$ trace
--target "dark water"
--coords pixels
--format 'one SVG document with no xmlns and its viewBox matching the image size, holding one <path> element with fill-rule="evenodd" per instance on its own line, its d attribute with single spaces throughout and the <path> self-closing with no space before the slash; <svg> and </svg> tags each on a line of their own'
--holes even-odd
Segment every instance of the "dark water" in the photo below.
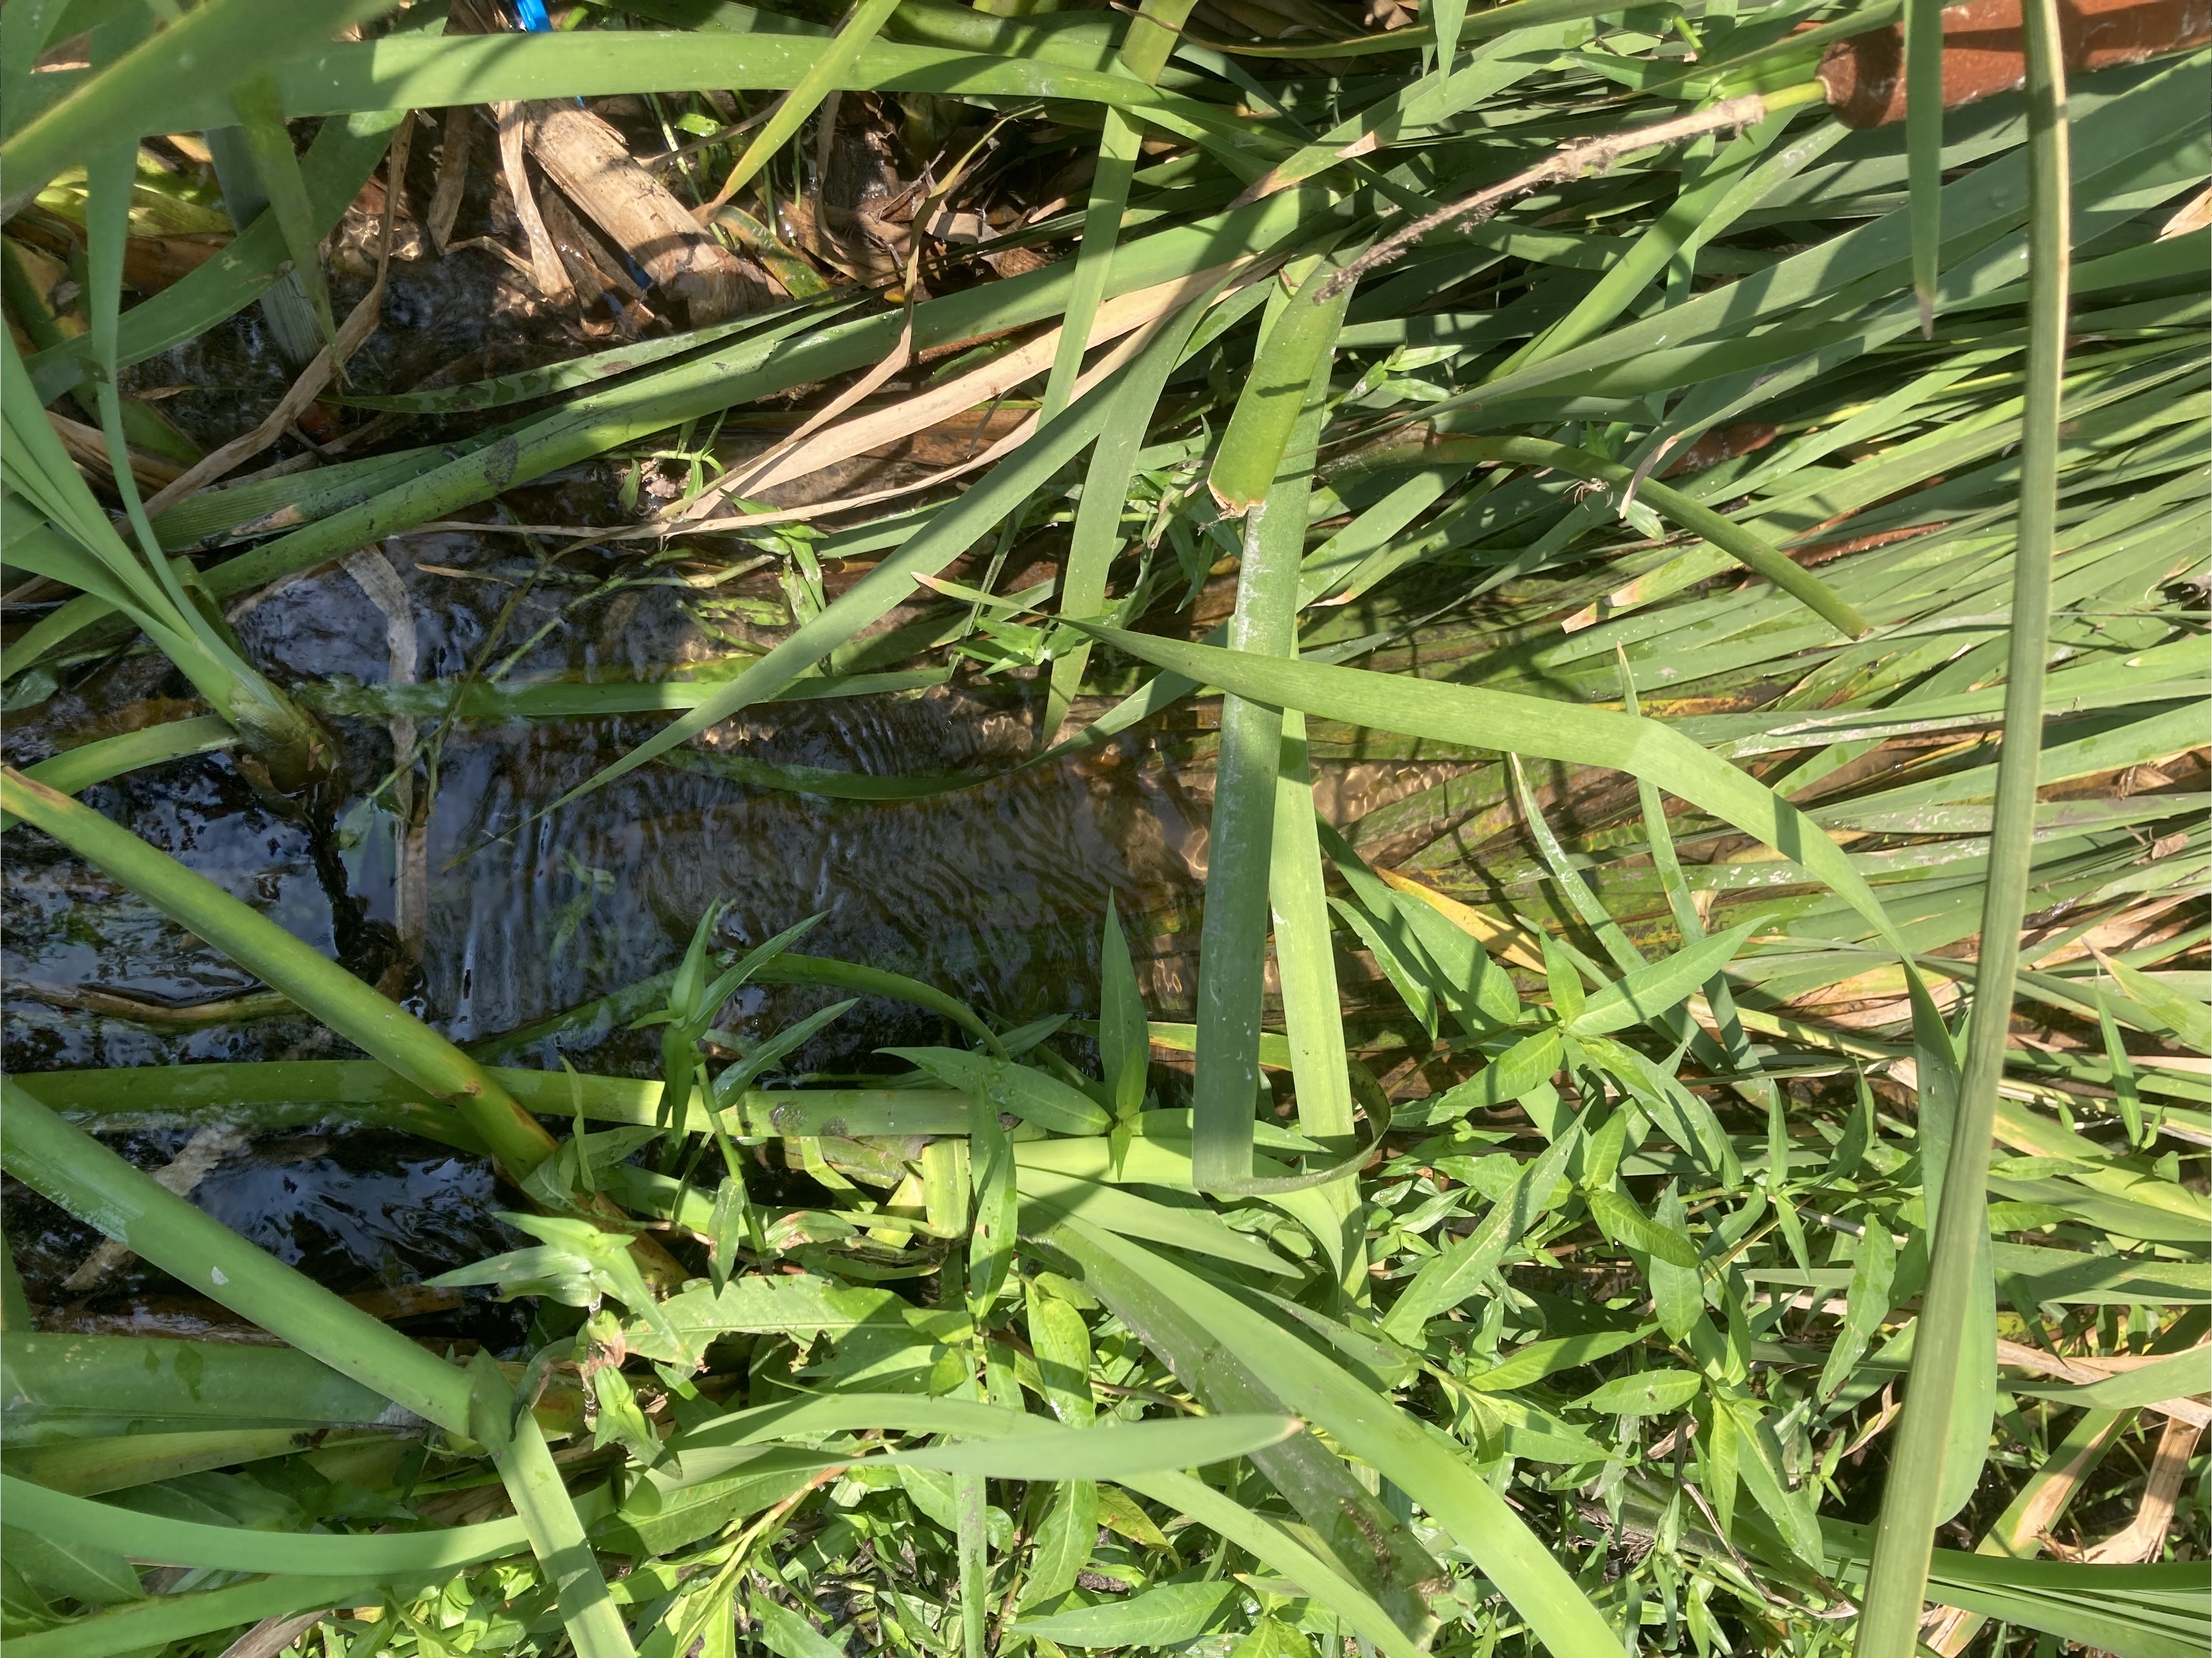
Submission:
<svg viewBox="0 0 2212 1658">
<path fill-rule="evenodd" d="M 673 966 L 702 914 L 720 906 L 716 945 L 737 950 L 817 914 L 805 951 L 896 970 L 955 994 L 1003 1024 L 1094 1007 L 1097 932 L 1108 895 L 1161 936 L 1149 988 L 1166 1005 L 1188 993 L 1177 930 L 1193 906 L 1205 814 L 1140 738 L 1075 763 L 998 777 L 1031 751 L 1041 683 L 963 675 L 921 692 L 762 706 L 711 733 L 715 753 L 875 774 L 966 773 L 977 786 L 908 804 L 860 803 L 794 794 L 656 764 L 514 834 L 515 825 L 655 730 L 665 716 L 416 725 L 429 747 L 394 786 L 395 734 L 386 717 L 331 716 L 343 757 L 334 787 L 309 810 L 262 798 L 224 755 L 149 768 L 86 792 L 87 802 L 387 991 L 462 1043 L 528 1024 Z M 345 566 L 331 565 L 262 595 L 232 618 L 247 653 L 280 683 L 383 684 L 394 671 L 394 635 L 411 629 L 414 677 L 431 682 L 502 664 L 510 680 L 659 677 L 732 653 L 785 598 L 772 567 L 718 586 L 707 597 L 750 603 L 702 610 L 698 589 L 621 583 L 651 556 L 646 544 L 579 549 L 550 569 L 520 537 L 433 531 L 391 539 L 380 549 L 406 596 L 399 629 Z M 296 1011 L 179 1024 L 200 1005 L 257 992 L 252 977 L 33 830 L 4 838 L 5 1011 L 0 1057 L 12 1071 L 346 1055 L 345 1044 Z M 434 1147 L 325 1127 L 313 1155 L 253 1147 L 226 1157 L 194 1196 L 228 1223 L 342 1287 L 406 1282 L 503 1247 L 489 1171 Z M 17 764 L 107 733 L 196 712 L 181 678 L 143 654 L 74 671 L 50 701 L 7 716 L 6 753 Z M 164 370 L 201 391 L 172 400 L 172 413 L 213 421 L 227 387 L 243 425 L 281 383 L 249 317 L 189 348 Z M 941 1039 L 935 1015 L 871 997 L 791 1059 L 793 1075 L 884 1069 L 879 1047 Z M 94 1240 L 11 1186 L 8 1226 L 33 1302 L 50 1302 Z M 510 501 L 527 519 L 616 523 L 611 471 L 585 469 Z M 830 999 L 818 989 L 765 986 L 744 992 L 722 1022 L 748 1036 L 764 1035 Z M 365 384 L 409 384 L 475 337 L 448 325 L 410 354 L 388 350 Z M 580 1068 L 645 1073 L 658 1061 L 654 1035 L 617 1031 L 572 1057 Z M 185 1141 L 185 1131 L 116 1141 L 141 1167 L 160 1167 Z M 159 1275 L 140 1266 L 111 1274 L 101 1296 L 149 1295 Z M 700 555 L 735 565 L 760 553 L 734 542 Z M 857 577 L 830 564 L 830 592 Z"/>
</svg>

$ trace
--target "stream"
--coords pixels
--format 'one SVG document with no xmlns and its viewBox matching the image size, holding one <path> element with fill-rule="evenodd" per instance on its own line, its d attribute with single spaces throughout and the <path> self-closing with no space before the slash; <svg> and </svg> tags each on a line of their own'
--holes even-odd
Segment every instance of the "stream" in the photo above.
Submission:
<svg viewBox="0 0 2212 1658">
<path fill-rule="evenodd" d="M 902 973 L 961 999 L 1002 1026 L 1095 1011 L 1097 934 L 1109 892 L 1133 927 L 1147 993 L 1161 1007 L 1188 1005 L 1206 814 L 1152 743 L 1134 735 L 1076 760 L 1006 774 L 1033 750 L 1041 680 L 981 677 L 969 665 L 943 683 L 890 694 L 765 704 L 714 730 L 702 751 L 870 775 L 958 773 L 988 780 L 917 801 L 871 802 L 793 793 L 681 764 L 653 763 L 515 832 L 518 825 L 653 732 L 667 715 L 453 721 L 361 712 L 325 715 L 342 753 L 332 786 L 309 808 L 264 798 L 222 752 L 146 768 L 86 791 L 86 802 L 383 988 L 460 1044 L 479 1043 L 632 985 L 674 966 L 702 916 L 719 908 L 715 946 L 737 952 L 817 915 L 805 951 Z M 695 545 L 696 560 L 767 566 L 702 590 L 670 579 L 635 581 L 653 543 L 555 548 L 513 535 L 439 528 L 405 535 L 252 597 L 229 614 L 247 655 L 283 684 L 370 687 L 499 671 L 508 683 L 653 679 L 727 662 L 788 613 L 791 593 L 749 544 Z M 9 830 L 0 904 L 8 986 L 0 1056 L 10 1072 L 355 1056 L 349 1046 L 143 902 L 30 829 Z M 270 1132 L 219 1152 L 192 1197 L 217 1218 L 343 1292 L 402 1284 L 512 1246 L 487 1167 L 414 1139 L 326 1125 Z M 22 765 L 82 742 L 197 712 L 183 678 L 144 651 L 70 667 L 55 695 L 7 716 L 6 757 Z M 115 1266 L 91 1290 L 63 1288 L 97 1245 L 95 1235 L 10 1181 L 6 1230 L 34 1305 L 167 1328 L 175 1286 L 140 1266 Z M 187 386 L 162 406 L 207 446 L 258 420 L 284 383 L 251 313 L 137 371 L 137 386 Z M 404 387 L 487 339 L 451 258 L 396 269 L 387 325 L 357 372 L 367 388 Z M 913 1005 L 869 996 L 789 1059 L 787 1079 L 882 1072 L 881 1047 L 946 1040 L 943 1021 Z M 620 468 L 610 463 L 558 475 L 507 499 L 519 516 L 619 525 Z M 834 999 L 819 987 L 751 986 L 723 1011 L 724 1027 L 757 1039 Z M 657 1075 L 658 1035 L 601 1025 L 563 1050 L 581 1070 Z M 179 1155 L 189 1129 L 118 1135 L 110 1143 L 148 1169 Z M 557 1066 L 554 1043 L 535 1042 L 505 1062 Z M 455 428 L 423 421 L 393 442 L 440 441 Z M 412 742 L 416 762 L 395 774 L 395 752 Z M 824 586 L 857 578 L 825 562 Z"/>
</svg>

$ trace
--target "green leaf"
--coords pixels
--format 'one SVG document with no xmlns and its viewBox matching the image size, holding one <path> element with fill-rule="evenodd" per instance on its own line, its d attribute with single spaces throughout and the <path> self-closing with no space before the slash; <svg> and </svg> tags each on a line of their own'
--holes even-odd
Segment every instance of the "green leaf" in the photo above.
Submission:
<svg viewBox="0 0 2212 1658">
<path fill-rule="evenodd" d="M 1115 1122 L 1125 1121 L 1142 1108 L 1150 1060 L 1146 1017 L 1129 949 L 1114 896 L 1109 892 L 1100 951 L 1101 996 L 1099 1040 L 1104 1078 Z"/>
<path fill-rule="evenodd" d="M 1546 1083 L 1559 1070 L 1563 1048 L 1559 1029 L 1548 1029 L 1524 1037 L 1474 1076 L 1451 1088 L 1437 1105 L 1438 1116 L 1469 1114 L 1477 1110 L 1493 1109 L 1516 1101 Z"/>
<path fill-rule="evenodd" d="M 1101 628 L 1097 635 L 1139 659 L 1249 697 L 1368 727 L 1492 750 L 1505 750 L 1581 764 L 1609 766 L 1645 778 L 1773 847 L 1831 887 L 1901 954 L 1905 945 L 1863 876 L 1820 828 L 1754 780 L 1709 754 L 1678 731 L 1652 720 L 1533 697 L 1301 661 L 1288 661 Z"/>
<path fill-rule="evenodd" d="M 1930 1261 L 1902 1418 L 1896 1431 L 1858 1638 L 1866 1654 L 1909 1653 L 1914 1642 L 1935 1529 L 1968 1500 L 1986 1461 L 1996 1386 L 1996 1304 L 1986 1204 L 1992 1129 L 2005 1068 L 2021 926 L 2027 910 L 2042 754 L 2037 743 L 2010 741 L 2000 753 L 1978 932 L 1976 1011 L 1954 1103 L 1948 1074 L 1948 1043 L 1917 978 L 1909 978 L 1920 1058 L 1924 1181 L 1931 1207 Z M 2058 482 L 2075 187 L 2059 15 L 2054 0 L 2028 0 L 2023 8 L 2028 106 L 2029 323 L 2020 459 L 2017 535 L 2007 631 L 2005 730 L 2014 733 L 2042 731 L 2058 525 Z M 1808 1515 L 1784 1535 L 1802 1558 L 1818 1559 L 1819 1531 Z M 1908 0 L 1930 35 L 1940 30 L 1931 0 Z M 1916 145 L 1917 171 L 1936 166 L 1933 140 Z M 1920 117 L 1940 137 L 1940 113 L 1923 98 Z M 1922 52 L 1920 92 L 1934 76 Z M 1916 188 L 1916 205 L 1934 191 Z"/>
<path fill-rule="evenodd" d="M 1534 1342 L 1521 1347 L 1491 1368 L 1463 1377 L 1466 1386 L 1485 1393 L 1504 1393 L 1523 1388 L 1556 1372 L 1591 1363 L 1642 1340 L 1644 1332 L 1613 1330 Z"/>
<path fill-rule="evenodd" d="M 844 1647 L 822 1635 L 809 1620 L 765 1595 L 751 1602 L 761 1642 L 780 1658 L 844 1658 Z"/>
<path fill-rule="evenodd" d="M 1273 823 L 1285 738 L 1283 710 L 1265 702 L 1230 695 L 1223 701 L 1200 944 L 1196 1060 L 1192 1096 L 1194 1179 L 1202 1190 L 1228 1191 L 1253 1178 L 1253 1120 L 1261 1079 L 1258 1055 L 1275 836 Z M 1294 652 L 1297 577 L 1333 342 L 1342 308 L 1316 306 L 1304 289 L 1269 333 L 1270 342 L 1299 309 L 1324 314 L 1279 367 L 1303 376 L 1280 409 L 1283 424 L 1267 457 L 1264 477 L 1249 479 L 1260 492 L 1244 514 L 1236 600 L 1225 635 L 1235 652 L 1287 658 Z M 1299 918 L 1310 932 L 1316 918 L 1303 911 Z M 1279 465 L 1286 443 L 1298 450 Z"/>
<path fill-rule="evenodd" d="M 1889 1313 L 1896 1261 L 1895 1246 L 1881 1216 L 1869 1210 L 1853 1262 L 1844 1321 L 1824 1363 L 1817 1391 L 1822 1398 L 1831 1398 L 1854 1373 L 1870 1341 Z"/>
<path fill-rule="evenodd" d="M 137 1575 L 121 1554 L 92 1539 L 49 1534 L 42 1529 L 19 1524 L 0 1527 L 8 1563 L 36 1590 L 51 1599 L 73 1599 L 91 1608 L 140 1599 L 145 1594 Z"/>
<path fill-rule="evenodd" d="M 1696 1246 L 1683 1234 L 1654 1223 L 1633 1201 L 1615 1190 L 1601 1188 L 1584 1192 L 1585 1199 L 1601 1229 L 1616 1242 L 1678 1268 L 1694 1271 L 1699 1266 L 1700 1257 Z"/>
<path fill-rule="evenodd" d="M 1705 1291 L 1699 1270 L 1694 1266 L 1686 1267 L 1656 1254 L 1649 1254 L 1644 1272 L 1652 1291 L 1655 1318 L 1671 1339 L 1682 1343 L 1702 1316 L 1705 1306 Z M 1659 1199 L 1656 1217 L 1657 1227 L 1669 1236 L 1687 1237 L 1687 1216 L 1680 1198 L 1671 1181 Z"/>
<path fill-rule="evenodd" d="M 1060 1486 L 1037 1530 L 1030 1557 L 1028 1574 L 1021 1590 L 1018 1605 L 1024 1608 L 1056 1600 L 1074 1587 L 1077 1576 L 1090 1558 L 1099 1525 L 1099 1487 L 1094 1481 L 1070 1480 Z"/>
<path fill-rule="evenodd" d="M 787 95 L 775 106 L 767 123 L 753 136 L 718 193 L 714 205 L 730 200 L 797 132 L 830 93 L 840 88 L 854 63 L 896 9 L 897 0 L 863 0 L 850 11 L 836 36 L 805 70 Z"/>
<path fill-rule="evenodd" d="M 2084 1384 L 2016 1383 L 2010 1392 L 2103 1410 L 2148 1406 L 2208 1391 L 2207 1351 L 2200 1348 Z"/>
<path fill-rule="evenodd" d="M 1036 1480 L 1105 1479 L 1192 1467 L 1237 1458 L 1283 1441 L 1303 1430 L 1297 1419 L 1279 1416 L 1231 1414 L 1149 1420 L 1132 1424 L 1073 1427 L 1059 1424 L 1004 1439 L 978 1439 L 898 1453 L 884 1460 L 892 1465 L 980 1475 L 993 1479 Z"/>
<path fill-rule="evenodd" d="M 1271 321 L 1240 393 L 1208 476 L 1211 491 L 1226 515 L 1240 519 L 1267 502 L 1298 422 L 1316 395 L 1312 389 L 1331 352 L 1352 293 L 1350 285 L 1323 297 L 1338 270 L 1329 260 L 1316 259 L 1294 295 Z M 1310 473 L 1312 459 L 1292 457 L 1294 470 Z"/>
<path fill-rule="evenodd" d="M 1418 1345 L 1427 1321 L 1472 1297 L 1504 1259 L 1504 1253 L 1560 1196 L 1559 1187 L 1579 1137 L 1579 1126 L 1572 1127 L 1528 1166 L 1471 1232 L 1425 1265 L 1383 1319 L 1384 1332 L 1402 1344 Z"/>
<path fill-rule="evenodd" d="M 337 363 L 338 343 L 311 198 L 283 118 L 281 96 L 272 77 L 264 70 L 240 81 L 231 96 L 252 166 L 289 254 L 293 274 L 302 286 L 321 342 Z"/>
<path fill-rule="evenodd" d="M 1225 1260 L 1274 1276 L 1295 1276 L 1297 1270 L 1250 1235 L 1231 1227 L 1211 1212 L 1170 1206 L 1097 1181 L 1023 1162 L 1014 1170 L 1014 1182 L 1023 1199 L 1024 1226 L 1039 1230 L 1060 1218 L 1076 1215 L 1109 1231 Z M 1155 1136 L 1137 1155 L 1161 1150 Z"/>
<path fill-rule="evenodd" d="M 1031 1277 L 1024 1283 L 1027 1333 L 1049 1406 L 1062 1422 L 1073 1425 L 1089 1425 L 1096 1412 L 1091 1382 L 1092 1348 L 1088 1325 L 1075 1305 Z"/>
<path fill-rule="evenodd" d="M 1054 1235 L 1090 1273 L 1091 1261 L 1116 1260 L 1200 1323 L 1212 1339 L 1265 1370 L 1269 1388 L 1289 1406 L 1404 1491 L 1468 1554 L 1553 1652 L 1565 1658 L 1616 1658 L 1620 1645 L 1604 1620 L 1553 1558 L 1492 1488 L 1471 1471 L 1457 1448 L 1255 1310 L 1158 1255 L 1073 1222 Z"/>
<path fill-rule="evenodd" d="M 1932 336 L 1942 240 L 1942 216 L 1944 31 L 1941 0 L 1904 0 L 1904 40 L 1912 275 L 1923 336 Z"/>
<path fill-rule="evenodd" d="M 1577 1405 L 1607 1415 L 1633 1416 L 1667 1414 L 1680 1409 L 1700 1394 L 1705 1386 L 1704 1378 L 1691 1371 L 1656 1370 L 1634 1373 L 1608 1381 L 1576 1401 Z"/>
<path fill-rule="evenodd" d="M 2129 999 L 2197 1054 L 2212 1054 L 2212 1008 L 2183 995 L 2148 974 L 2111 957 L 2100 957 L 2100 963 L 2114 977 Z"/>
<path fill-rule="evenodd" d="M 520 1518 L 404 1534 L 355 1535 L 287 1533 L 179 1521 L 51 1491 L 12 1476 L 0 1475 L 0 1489 L 15 1526 L 34 1529 L 57 1546 L 111 1552 L 149 1561 L 236 1571 L 368 1576 L 445 1570 L 514 1552 L 528 1546 L 528 1534 Z"/>
<path fill-rule="evenodd" d="M 0 771 L 0 810 L 45 831 L 100 867 L 168 915 L 438 1099 L 450 1100 L 471 1128 L 519 1179 L 553 1153 L 556 1143 L 480 1066 L 441 1035 L 264 915 L 209 880 L 79 804 L 9 769 Z"/>
<path fill-rule="evenodd" d="M 1127 1597 L 1038 1619 L 1017 1621 L 1012 1632 L 1048 1638 L 1061 1645 L 1086 1648 L 1173 1646 L 1195 1639 L 1231 1610 L 1240 1590 L 1232 1582 L 1164 1585 Z"/>
<path fill-rule="evenodd" d="M 1103 1109 L 1075 1088 L 1035 1067 L 945 1048 L 896 1048 L 879 1050 L 904 1060 L 969 1095 L 994 1112 L 1011 1114 L 1049 1132 L 1081 1136 L 1099 1134 L 1109 1126 Z"/>
<path fill-rule="evenodd" d="M 1815 1510 L 1816 1493 L 1810 1486 L 1792 1490 L 1787 1482 L 1781 1450 L 1771 1425 L 1753 1401 L 1743 1398 L 1723 1397 L 1717 1400 L 1715 1414 L 1728 1413 L 1738 1425 L 1738 1470 L 1745 1485 L 1763 1512 L 1777 1525 L 1784 1542 L 1795 1555 L 1817 1570 L 1824 1558 L 1822 1532 Z"/>
<path fill-rule="evenodd" d="M 1753 921 L 1707 938 L 1632 972 L 1592 993 L 1582 1009 L 1565 1027 L 1575 1036 L 1602 1035 L 1656 1018 L 1704 987 L 1740 950 L 1745 938 L 1764 921 Z"/>
</svg>

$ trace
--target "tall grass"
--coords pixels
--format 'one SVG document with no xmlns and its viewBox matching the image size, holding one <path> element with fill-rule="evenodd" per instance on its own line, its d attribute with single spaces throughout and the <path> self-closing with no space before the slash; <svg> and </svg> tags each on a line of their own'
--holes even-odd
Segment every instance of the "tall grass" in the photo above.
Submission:
<svg viewBox="0 0 2212 1658">
<path fill-rule="evenodd" d="M 283 1345 L 60 1335 L 7 1267 L 1 1628 L 9 1656 L 255 1651 L 1024 1655 L 1097 1648 L 1228 1655 L 1680 1652 L 2204 1651 L 2205 1056 L 2206 287 L 2207 50 L 2185 31 L 2134 64 L 2069 59 L 2057 7 L 2027 6 L 2020 90 L 1944 109 L 1950 46 L 1934 5 L 1346 7 L 1206 3 L 1030 13 L 870 0 L 843 18 L 691 0 L 581 5 L 529 32 L 483 9 L 246 0 L 98 7 L 17 0 L 0 14 L 8 574 L 75 590 L 9 639 L 11 710 L 149 647 L 179 669 L 207 712 L 0 773 L 9 834 L 47 836 L 228 957 L 362 1057 L 14 1075 L 0 1116 L 7 1173 Z M 757 703 L 907 694 L 956 671 L 1021 688 L 1044 768 L 1194 703 L 1209 716 L 1152 738 L 1213 779 L 1194 1006 L 1143 1005 L 1152 919 L 1102 907 L 1097 1000 L 1024 1029 L 886 969 L 798 954 L 805 926 L 731 957 L 708 911 L 680 963 L 510 1044 L 629 1022 L 661 1039 L 654 1077 L 490 1066 L 76 795 L 140 766 L 233 748 L 314 812 L 337 718 L 389 718 L 427 788 L 441 729 L 471 719 L 676 715 L 568 794 L 526 804 L 554 836 L 611 780 L 655 763 L 727 764 L 745 786 L 902 808 L 984 779 L 792 768 L 689 745 Z M 292 269 L 336 339 L 316 247 L 422 110 L 455 146 L 472 106 L 641 94 L 694 145 L 691 205 L 787 292 L 769 311 L 468 386 L 347 395 L 351 418 L 495 414 L 497 425 L 144 507 L 125 372 L 234 318 Z M 727 672 L 635 683 L 276 684 L 230 631 L 225 604 L 571 466 L 641 465 L 730 411 L 797 395 L 810 411 L 780 477 L 1015 399 L 1027 421 L 988 465 L 800 530 L 696 475 L 656 522 L 574 527 L 599 544 L 722 580 L 729 536 L 785 574 L 791 625 Z M 100 1129 L 307 1119 L 402 1129 L 494 1163 L 522 1248 L 443 1275 L 537 1309 L 520 1349 L 434 1353 L 252 1247 L 99 1143 Z M 241 125 L 270 208 L 191 276 L 123 307 L 137 142 Z M 910 155 L 931 205 L 872 286 L 782 218 L 860 98 L 911 136 L 965 123 L 988 137 Z M 849 1000 L 780 1031 L 722 1028 L 751 980 L 901 999 L 945 1023 L 941 1044 L 889 1048 L 868 1088 L 807 1086 L 797 1057 Z M 1907 85 L 1904 121 L 1847 128 L 1832 77 L 1881 30 Z M 1054 143 L 1091 167 L 1023 224 L 982 218 L 1021 146 Z M 1016 542 L 1051 553 L 1052 581 L 994 592 Z M 33 278 L 33 231 L 74 249 L 73 290 Z M 816 1181 L 796 1209 L 759 1177 L 770 1151 Z M 871 568 L 830 598 L 822 559 L 859 547 Z"/>
</svg>

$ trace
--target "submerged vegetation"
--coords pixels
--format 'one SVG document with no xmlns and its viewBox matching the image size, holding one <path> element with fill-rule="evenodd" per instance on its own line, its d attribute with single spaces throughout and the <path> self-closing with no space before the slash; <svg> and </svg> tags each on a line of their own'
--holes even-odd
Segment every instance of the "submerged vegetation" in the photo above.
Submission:
<svg viewBox="0 0 2212 1658">
<path fill-rule="evenodd" d="M 1224 1658 L 1680 1653 L 2205 1653 L 2212 1029 L 2207 981 L 2208 192 L 2212 67 L 2201 9 L 2156 3 L 1510 0 L 1145 0 L 1141 7 L 717 0 L 10 0 L 1 17 L 9 947 L 0 1620 L 7 1658 L 520 1654 L 1051 1658 L 1093 1649 Z M 319 1254 L 264 1212 L 342 1145 L 381 1172 Z M 265 1172 L 251 1202 L 209 1197 L 221 1168 Z M 117 987 L 133 958 L 176 963 L 158 991 Z"/>
</svg>

